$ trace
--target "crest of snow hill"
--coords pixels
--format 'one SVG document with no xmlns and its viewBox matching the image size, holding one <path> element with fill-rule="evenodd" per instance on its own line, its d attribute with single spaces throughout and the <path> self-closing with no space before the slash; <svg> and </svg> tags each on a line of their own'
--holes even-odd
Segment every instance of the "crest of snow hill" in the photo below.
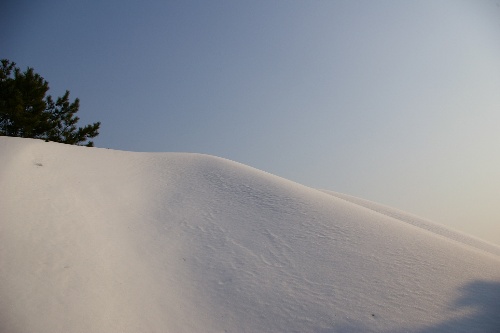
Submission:
<svg viewBox="0 0 500 333">
<path fill-rule="evenodd" d="M 0 307 L 0 332 L 494 332 L 500 330 L 500 250 L 495 246 L 394 209 L 341 194 L 316 190 L 228 160 L 199 154 L 167 153 L 135 153 L 48 143 L 39 140 L 0 137 Z"/>
</svg>

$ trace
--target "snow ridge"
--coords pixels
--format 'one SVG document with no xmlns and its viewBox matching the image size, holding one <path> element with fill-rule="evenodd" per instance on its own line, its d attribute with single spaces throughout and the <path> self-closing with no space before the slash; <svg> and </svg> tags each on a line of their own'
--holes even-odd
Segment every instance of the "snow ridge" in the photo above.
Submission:
<svg viewBox="0 0 500 333">
<path fill-rule="evenodd" d="M 207 155 L 176 153 L 137 153 L 71 146 L 26 139 L 0 137 L 0 315 L 0 332 L 361 332 L 494 332 L 500 325 L 498 310 L 500 302 L 500 257 L 477 250 L 407 223 L 405 213 L 391 217 L 331 195 L 238 163 Z"/>
<path fill-rule="evenodd" d="M 374 211 L 387 216 L 415 226 L 421 228 L 437 235 L 445 237 L 449 239 L 495 255 L 500 256 L 500 247 L 469 235 L 460 232 L 439 224 L 419 217 L 402 211 L 397 209 L 380 204 L 374 202 L 349 195 L 327 190 L 322 190 L 323 192 L 356 204 Z"/>
</svg>

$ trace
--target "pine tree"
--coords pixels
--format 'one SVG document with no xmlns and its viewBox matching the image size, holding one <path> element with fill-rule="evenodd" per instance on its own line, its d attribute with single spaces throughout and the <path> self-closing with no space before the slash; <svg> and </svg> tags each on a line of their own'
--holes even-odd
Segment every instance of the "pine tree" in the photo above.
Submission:
<svg viewBox="0 0 500 333">
<path fill-rule="evenodd" d="M 29 138 L 36 138 L 75 145 L 93 146 L 93 142 L 86 140 L 96 137 L 100 126 L 100 121 L 83 127 L 76 127 L 79 119 L 75 114 L 79 111 L 79 98 L 70 104 L 68 91 L 54 102 L 51 96 L 46 94 L 49 89 L 48 82 L 31 68 L 27 68 L 25 72 L 16 67 L 14 62 L 5 59 L 1 61 L 0 76 L 0 135 L 13 136 Z"/>
</svg>

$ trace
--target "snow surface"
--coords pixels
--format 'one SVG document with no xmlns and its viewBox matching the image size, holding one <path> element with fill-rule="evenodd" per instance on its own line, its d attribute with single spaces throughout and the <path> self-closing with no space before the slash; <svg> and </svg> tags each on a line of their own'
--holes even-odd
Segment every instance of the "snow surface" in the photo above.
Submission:
<svg viewBox="0 0 500 333">
<path fill-rule="evenodd" d="M 500 250 L 495 246 L 391 208 L 333 192 L 324 193 L 232 161 L 206 155 L 179 153 L 136 153 L 72 146 L 27 139 L 0 137 L 0 332 L 369 332 L 500 332 Z"/>
</svg>

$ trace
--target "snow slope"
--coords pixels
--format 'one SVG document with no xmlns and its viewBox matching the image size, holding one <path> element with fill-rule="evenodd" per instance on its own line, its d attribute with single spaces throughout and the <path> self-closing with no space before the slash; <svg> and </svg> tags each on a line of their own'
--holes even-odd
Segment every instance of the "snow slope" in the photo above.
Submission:
<svg viewBox="0 0 500 333">
<path fill-rule="evenodd" d="M 385 215 L 413 225 L 452 240 L 472 246 L 479 250 L 485 251 L 500 256 L 500 247 L 470 235 L 465 234 L 447 227 L 411 214 L 402 211 L 397 209 L 367 200 L 344 194 L 332 191 L 322 190 L 324 192 L 372 210 Z"/>
<path fill-rule="evenodd" d="M 497 247 L 427 222 L 423 228 L 413 216 L 399 211 L 395 214 L 351 200 L 306 187 L 238 163 L 206 155 L 175 153 L 136 153 L 72 146 L 27 139 L 0 137 L 0 332 L 472 332 L 500 332 L 500 256 Z"/>
</svg>

